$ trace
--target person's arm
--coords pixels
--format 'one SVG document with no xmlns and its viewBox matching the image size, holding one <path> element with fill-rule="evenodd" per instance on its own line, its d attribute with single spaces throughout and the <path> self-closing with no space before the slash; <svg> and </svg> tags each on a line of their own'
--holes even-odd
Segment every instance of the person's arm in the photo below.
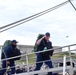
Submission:
<svg viewBox="0 0 76 75">
<path fill-rule="evenodd" d="M 36 42 L 36 43 L 38 46 L 41 42 L 45 37 L 46 36 L 44 36 Z"/>
<path fill-rule="evenodd" d="M 51 48 L 53 48 L 52 43 L 51 41 Z"/>
<path fill-rule="evenodd" d="M 54 52 L 52 44 L 52 42 L 50 42 L 50 49 L 53 49 L 49 52 L 50 54 L 50 56 L 52 56 Z"/>
</svg>

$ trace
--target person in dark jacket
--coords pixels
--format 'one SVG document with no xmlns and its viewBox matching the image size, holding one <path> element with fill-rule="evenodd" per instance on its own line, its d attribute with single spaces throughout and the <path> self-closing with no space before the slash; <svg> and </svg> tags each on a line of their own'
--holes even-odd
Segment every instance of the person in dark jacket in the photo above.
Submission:
<svg viewBox="0 0 76 75">
<path fill-rule="evenodd" d="M 4 75 L 6 71 L 7 66 L 10 66 L 11 68 L 11 74 L 15 74 L 15 66 L 14 59 L 11 59 L 7 60 L 3 60 L 2 62 L 2 66 L 1 75 Z M 10 50 L 15 50 L 16 47 L 18 42 L 16 40 L 12 40 L 11 43 L 12 44 L 5 49 L 6 58 L 10 58 L 12 54 L 12 51 Z"/>
<path fill-rule="evenodd" d="M 35 71 L 40 70 L 41 66 L 42 66 L 43 62 L 40 61 L 45 61 L 45 64 L 48 65 L 49 68 L 53 68 L 52 63 L 50 56 L 54 55 L 53 54 L 53 51 L 48 51 L 50 52 L 37 53 L 36 56 L 37 54 L 36 66 Z M 48 49 L 52 49 L 53 47 L 52 46 L 52 42 L 49 41 L 50 37 L 50 33 L 48 32 L 44 35 L 46 36 L 44 36 L 35 43 L 38 45 L 38 51 L 44 51 Z M 48 75 L 57 75 L 59 74 L 54 74 L 51 72 L 49 72 Z M 46 61 L 49 60 L 51 61 Z M 34 74 L 37 75 L 39 74 Z M 38 63 L 39 62 L 41 63 Z"/>
</svg>

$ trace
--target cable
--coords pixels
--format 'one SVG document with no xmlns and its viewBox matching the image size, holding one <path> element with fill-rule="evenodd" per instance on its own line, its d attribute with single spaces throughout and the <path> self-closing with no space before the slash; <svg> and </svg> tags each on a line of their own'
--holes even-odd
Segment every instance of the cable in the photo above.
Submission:
<svg viewBox="0 0 76 75">
<path fill-rule="evenodd" d="M 6 26 L 0 27 L 0 29 L 2 29 L 11 25 L 21 22 L 22 21 L 29 19 L 29 18 L 33 17 L 45 12 L 53 8 L 47 9 L 47 10 L 43 11 L 34 15 L 31 16 L 15 22 L 4 26 Z M 67 2 L 67 1 L 66 1 Z M 65 3 L 65 2 L 64 3 Z M 61 3 L 62 4 L 62 3 Z M 60 5 L 60 4 L 59 5 Z M 58 6 L 58 5 L 57 5 Z M 56 7 L 56 6 L 55 6 Z M 54 7 L 53 7 L 54 8 Z M 48 12 L 47 12 L 48 13 Z M 43 14 L 42 15 L 43 15 Z"/>
<path fill-rule="evenodd" d="M 68 0 L 72 6 L 75 10 L 76 12 L 76 8 L 71 1 L 72 0 Z"/>
<path fill-rule="evenodd" d="M 6 25 L 2 27 L 0 27 L 0 29 L 2 29 L 9 26 L 20 22 L 28 19 L 35 16 L 47 11 L 51 9 L 53 8 L 51 8 L 49 9 L 48 9 L 39 13 L 36 14 L 29 17 L 23 19 L 10 24 Z M 66 0 L 66 2 L 67 2 L 67 1 Z M 62 3 L 61 2 L 61 4 L 62 4 Z M 59 5 L 60 5 L 60 4 L 59 3 Z M 58 6 L 58 5 L 57 4 L 57 6 Z"/>
<path fill-rule="evenodd" d="M 62 3 L 57 5 L 44 11 L 41 12 L 36 14 L 28 17 L 15 22 L 4 26 L 6 26 L 0 27 L 0 29 L 1 30 L 0 33 L 6 31 L 7 30 L 15 27 L 18 26 L 26 22 L 30 21 L 45 14 L 48 13 L 54 10 L 57 9 L 60 7 L 70 2 L 69 1 L 66 1 Z M 14 25 L 15 23 L 16 25 Z M 9 27 L 8 29 L 7 27 Z M 6 28 L 5 30 L 4 28 Z M 12 26 L 10 27 L 10 26 Z M 14 26 L 13 25 L 14 25 Z M 3 30 L 2 30 L 3 29 Z"/>
</svg>

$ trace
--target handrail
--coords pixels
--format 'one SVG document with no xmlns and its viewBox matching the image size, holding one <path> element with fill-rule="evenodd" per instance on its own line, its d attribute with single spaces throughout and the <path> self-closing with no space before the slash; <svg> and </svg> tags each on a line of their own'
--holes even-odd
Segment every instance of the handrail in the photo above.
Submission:
<svg viewBox="0 0 76 75">
<path fill-rule="evenodd" d="M 32 52 L 32 53 L 23 54 L 19 56 L 12 57 L 10 58 L 2 59 L 2 61 L 7 60 L 14 59 L 15 58 L 22 57 L 28 55 L 39 53 L 47 52 L 52 50 L 56 50 L 68 47 L 73 46 L 75 46 L 76 44 L 71 44 L 73 45 L 69 45 L 57 48 L 49 49 L 45 51 Z M 69 51 L 65 51 L 65 52 L 58 52 L 54 54 L 60 54 L 61 53 L 61 54 Z"/>
<path fill-rule="evenodd" d="M 28 60 L 29 60 L 28 56 L 32 54 L 40 53 L 49 51 L 54 50 L 63 49 L 61 48 L 66 48 L 70 49 L 71 46 L 76 46 L 76 44 L 71 44 L 73 45 L 69 45 L 57 48 L 51 49 L 49 49 L 45 51 L 34 52 L 25 54 L 23 54 L 19 56 L 8 58 L 0 60 L 2 61 L 12 59 L 19 57 L 27 56 L 25 57 L 27 57 L 26 62 L 28 63 L 26 63 L 28 70 L 28 74 L 29 72 L 29 64 Z M 69 50 L 67 51 L 61 52 L 57 52 L 53 54 L 55 55 L 56 54 L 65 54 L 65 52 L 71 53 L 69 51 L 76 51 L 74 50 Z M 37 63 L 50 61 L 51 60 L 47 60 L 45 61 L 35 62 Z M 70 55 L 69 57 L 71 58 Z M 63 55 L 63 56 L 64 56 L 65 55 Z"/>
<path fill-rule="evenodd" d="M 21 74 L 23 75 L 28 75 L 34 74 L 32 75 L 36 74 L 41 73 L 54 72 L 61 72 L 63 69 L 63 67 L 59 67 L 61 68 L 53 68 L 45 70 L 41 70 L 29 72 L 29 74 L 26 72 L 27 73 L 23 73 Z M 65 66 L 68 68 L 65 70 L 69 70 L 70 68 L 70 66 Z M 18 74 L 18 75 L 22 75 L 20 74 Z"/>
</svg>

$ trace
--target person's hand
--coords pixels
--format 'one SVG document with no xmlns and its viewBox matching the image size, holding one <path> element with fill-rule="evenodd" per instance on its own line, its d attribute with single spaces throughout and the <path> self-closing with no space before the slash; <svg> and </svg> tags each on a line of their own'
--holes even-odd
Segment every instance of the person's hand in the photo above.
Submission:
<svg viewBox="0 0 76 75">
<path fill-rule="evenodd" d="M 47 36 L 46 35 L 41 38 L 43 39 Z"/>
<path fill-rule="evenodd" d="M 35 43 L 38 45 L 39 45 L 42 40 L 46 37 L 46 35 L 44 36 Z"/>
<path fill-rule="evenodd" d="M 10 65 L 10 63 L 11 62 L 7 61 L 7 64 Z"/>
</svg>

